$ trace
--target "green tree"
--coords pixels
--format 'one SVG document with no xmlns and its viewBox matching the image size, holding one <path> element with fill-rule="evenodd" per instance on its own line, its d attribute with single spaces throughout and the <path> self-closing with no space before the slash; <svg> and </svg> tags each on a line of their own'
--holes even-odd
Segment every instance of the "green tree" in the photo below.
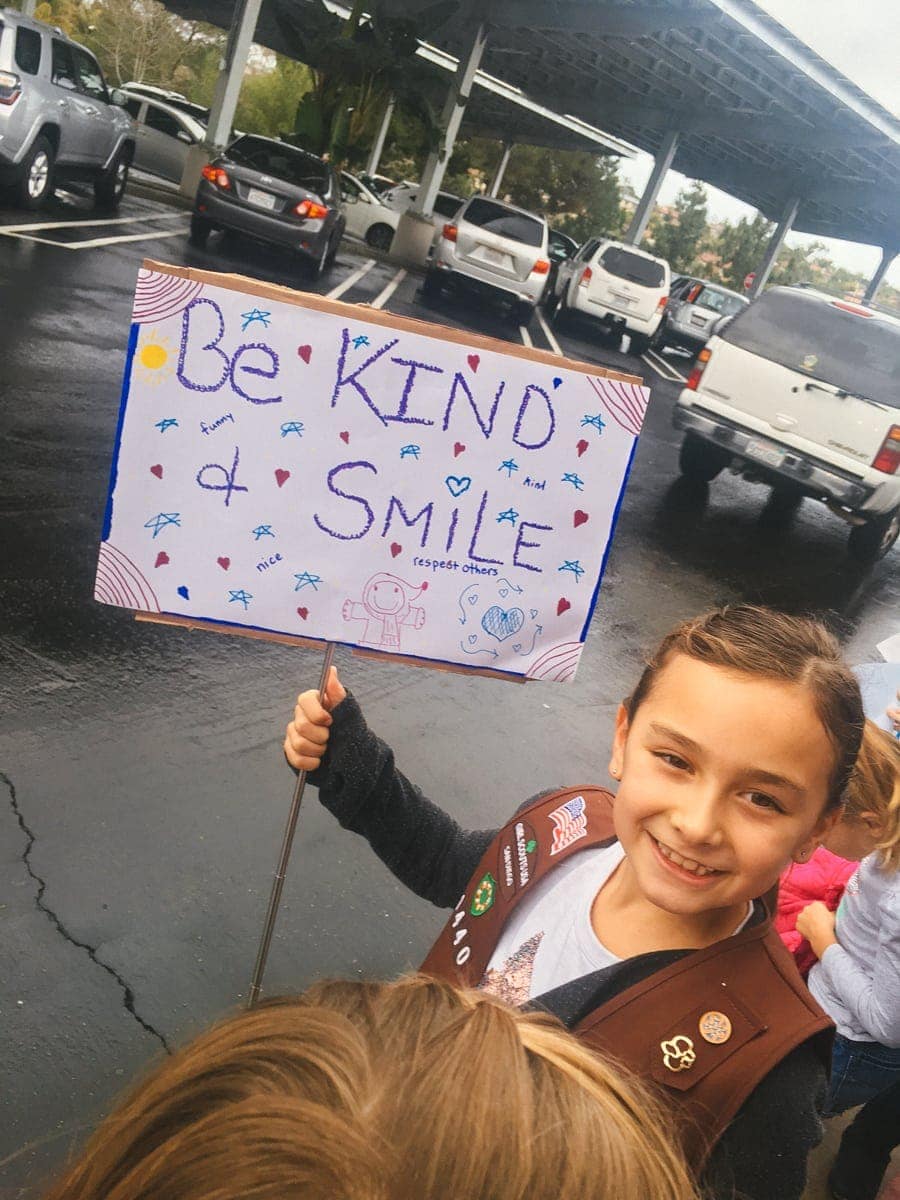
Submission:
<svg viewBox="0 0 900 1200">
<path fill-rule="evenodd" d="M 656 212 L 650 221 L 649 236 L 655 253 L 668 261 L 673 271 L 687 274 L 695 269 L 698 252 L 707 229 L 708 197 L 704 184 L 694 180 L 689 186 L 680 190 L 671 209 Z"/>
<path fill-rule="evenodd" d="M 245 75 L 235 116 L 235 127 L 241 130 L 274 137 L 287 135 L 293 128 L 298 101 L 313 88 L 312 72 L 306 65 L 278 55 L 274 70 Z"/>
<path fill-rule="evenodd" d="M 709 248 L 715 258 L 708 263 L 716 272 L 719 279 L 727 285 L 739 291 L 743 290 L 743 280 L 748 273 L 755 271 L 762 259 L 773 229 L 772 224 L 758 212 L 752 219 L 742 218 L 736 223 L 725 222 Z"/>
</svg>

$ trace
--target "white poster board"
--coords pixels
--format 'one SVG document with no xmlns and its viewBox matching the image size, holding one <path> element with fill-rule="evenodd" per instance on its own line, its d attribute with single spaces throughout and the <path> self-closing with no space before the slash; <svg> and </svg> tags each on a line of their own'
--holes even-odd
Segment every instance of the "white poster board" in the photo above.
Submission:
<svg viewBox="0 0 900 1200">
<path fill-rule="evenodd" d="M 439 664 L 499 671 L 517 677 L 570 680 L 575 671 L 595 602 L 649 393 L 634 378 L 432 325 L 234 277 L 148 263 L 139 272 L 108 505 L 94 593 L 104 603 L 252 632 L 337 642 Z"/>
</svg>

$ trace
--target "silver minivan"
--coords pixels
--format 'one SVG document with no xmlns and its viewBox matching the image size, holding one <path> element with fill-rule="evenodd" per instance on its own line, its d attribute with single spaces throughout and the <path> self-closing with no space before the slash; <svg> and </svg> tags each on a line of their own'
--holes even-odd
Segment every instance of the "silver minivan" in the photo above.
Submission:
<svg viewBox="0 0 900 1200">
<path fill-rule="evenodd" d="M 779 287 L 768 290 L 730 321 L 703 349 L 675 408 L 674 424 L 686 432 L 679 459 L 683 476 L 708 483 L 727 467 L 750 480 L 771 485 L 778 506 L 788 510 L 806 497 L 817 499 L 850 525 L 849 551 L 858 562 L 871 563 L 887 554 L 900 534 L 900 320 L 861 305 L 807 289 Z"/>
</svg>

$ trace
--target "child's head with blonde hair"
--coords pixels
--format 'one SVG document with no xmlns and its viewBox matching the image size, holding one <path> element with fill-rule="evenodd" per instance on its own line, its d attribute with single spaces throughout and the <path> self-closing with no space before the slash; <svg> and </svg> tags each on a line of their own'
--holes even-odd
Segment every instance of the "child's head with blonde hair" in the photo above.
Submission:
<svg viewBox="0 0 900 1200">
<path fill-rule="evenodd" d="M 100 1125 L 81 1155 L 45 1200 L 344 1200 L 557 1200 L 562 1196 L 591 1200 L 697 1200 L 697 1193 L 658 1108 L 640 1084 L 581 1045 L 551 1017 L 515 1011 L 486 996 L 419 976 L 391 984 L 323 982 L 298 999 L 273 1001 L 221 1022 L 161 1065 Z"/>
<path fill-rule="evenodd" d="M 882 869 L 890 871 L 900 869 L 900 741 L 867 719 L 859 754 L 846 791 L 846 802 L 840 822 L 825 840 L 826 846 L 835 853 L 851 859 L 858 859 L 874 852 L 879 853 Z"/>
</svg>

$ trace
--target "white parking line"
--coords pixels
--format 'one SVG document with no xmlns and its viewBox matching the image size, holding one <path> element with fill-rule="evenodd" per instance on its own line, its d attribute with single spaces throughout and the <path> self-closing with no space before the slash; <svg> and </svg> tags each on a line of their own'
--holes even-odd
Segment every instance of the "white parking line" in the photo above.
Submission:
<svg viewBox="0 0 900 1200">
<path fill-rule="evenodd" d="M 538 321 L 543 331 L 553 352 L 559 356 L 563 356 L 563 352 L 545 319 L 539 307 L 536 311 Z"/>
<path fill-rule="evenodd" d="M 149 232 L 118 237 L 94 239 L 78 243 L 62 243 L 21 233 L 8 233 L 4 230 L 0 230 L 0 234 L 19 240 L 25 240 L 40 244 L 57 249 L 62 249 L 70 251 L 79 251 L 109 245 L 145 240 L 158 240 L 180 236 L 184 236 L 185 230 L 180 229 L 176 231 L 155 233 Z"/>
<path fill-rule="evenodd" d="M 386 303 L 394 293 L 407 274 L 406 269 L 399 269 L 397 273 L 394 277 L 371 303 L 371 307 L 378 309 L 383 308 Z"/>
<path fill-rule="evenodd" d="M 153 220 L 162 220 L 185 219 L 188 215 L 184 212 L 162 212 L 157 214 L 149 213 L 142 216 L 137 216 L 91 220 L 48 222 L 36 222 L 23 224 L 0 226 L 0 232 L 7 233 L 17 232 L 24 233 L 53 229 L 108 226 L 130 224 Z"/>
<path fill-rule="evenodd" d="M 676 382 L 686 383 L 688 378 L 676 370 L 658 354 L 652 350 L 648 350 L 645 354 L 641 356 L 643 360 L 665 379 Z"/>
<path fill-rule="evenodd" d="M 533 342 L 526 326 L 524 325 L 520 325 L 519 330 L 522 341 L 525 346 L 529 348 L 533 348 Z"/>
<path fill-rule="evenodd" d="M 355 271 L 350 274 L 343 282 L 326 294 L 326 298 L 333 299 L 338 299 L 366 274 L 370 270 L 375 266 L 377 260 L 373 259 L 368 259 Z"/>
</svg>

